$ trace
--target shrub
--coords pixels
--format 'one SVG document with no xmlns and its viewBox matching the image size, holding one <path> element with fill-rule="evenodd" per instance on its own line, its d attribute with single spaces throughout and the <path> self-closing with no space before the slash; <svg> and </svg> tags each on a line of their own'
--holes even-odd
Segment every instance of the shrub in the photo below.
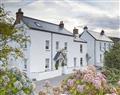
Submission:
<svg viewBox="0 0 120 95">
<path fill-rule="evenodd" d="M 114 46 L 109 50 L 111 51 L 106 52 L 105 55 L 104 60 L 105 58 L 105 66 L 111 68 L 115 68 L 120 70 L 120 44 L 118 43 L 114 44 Z"/>
<path fill-rule="evenodd" d="M 75 73 L 68 78 L 69 79 L 64 80 L 61 87 L 64 94 L 65 93 L 72 95 L 114 95 L 112 94 L 116 95 L 120 94 L 117 89 L 120 89 L 118 88 L 120 87 L 116 88 L 111 85 L 109 85 L 106 79 L 106 76 L 99 72 L 96 72 L 96 69 L 92 66 L 90 66 L 86 69 L 88 70 L 80 71 L 75 71 Z"/>
<path fill-rule="evenodd" d="M 0 95 L 33 95 L 33 92 L 34 86 L 31 80 L 23 73 L 17 68 L 15 67 L 8 67 L 6 68 L 2 66 L 0 66 Z"/>
</svg>

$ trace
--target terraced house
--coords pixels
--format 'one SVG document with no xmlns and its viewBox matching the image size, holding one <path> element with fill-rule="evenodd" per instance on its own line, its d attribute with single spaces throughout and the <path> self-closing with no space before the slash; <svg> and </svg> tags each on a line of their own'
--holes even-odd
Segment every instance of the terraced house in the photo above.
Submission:
<svg viewBox="0 0 120 95">
<path fill-rule="evenodd" d="M 83 40 L 87 41 L 87 48 L 88 46 L 87 50 L 88 54 L 87 55 L 87 64 L 93 65 L 97 67 L 102 67 L 104 64 L 104 54 L 106 51 L 110 51 L 109 50 L 113 44 L 113 42 L 107 35 L 106 37 L 105 33 L 103 29 L 100 33 L 98 32 L 93 31 L 89 30 L 87 26 L 83 28 L 85 29 L 84 30 L 83 32 L 80 36 L 80 38 L 85 39 Z"/>
<path fill-rule="evenodd" d="M 41 80 L 53 77 L 62 75 L 63 74 L 67 74 L 72 73 L 74 69 L 81 69 L 85 68 L 87 64 L 86 60 L 87 48 L 87 42 L 80 38 L 79 39 L 78 29 L 74 28 L 73 31 L 73 33 L 65 29 L 63 21 L 59 21 L 61 22 L 59 24 L 55 24 L 48 22 L 36 19 L 29 17 L 24 16 L 20 8 L 16 14 L 16 19 L 15 23 L 16 27 L 24 27 L 24 32 L 26 32 L 30 37 L 31 42 L 27 44 L 24 50 L 24 52 L 26 55 L 25 59 L 21 67 L 23 70 L 27 70 L 26 71 L 29 76 L 30 77 L 35 80 Z"/>
</svg>

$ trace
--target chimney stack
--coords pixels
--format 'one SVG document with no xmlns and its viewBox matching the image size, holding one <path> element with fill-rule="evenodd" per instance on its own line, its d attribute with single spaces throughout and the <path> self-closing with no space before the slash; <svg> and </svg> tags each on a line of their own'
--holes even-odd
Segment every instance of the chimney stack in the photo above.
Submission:
<svg viewBox="0 0 120 95">
<path fill-rule="evenodd" d="M 78 29 L 75 27 L 74 26 L 73 33 L 73 35 L 76 39 L 77 35 L 79 38 Z"/>
<path fill-rule="evenodd" d="M 63 21 L 60 21 L 59 27 L 62 28 L 64 28 L 64 25 Z"/>
<path fill-rule="evenodd" d="M 88 27 L 86 26 L 84 26 L 83 30 L 86 31 L 88 31 Z"/>
<path fill-rule="evenodd" d="M 101 31 L 100 35 L 104 35 L 104 30 L 101 30 Z"/>
<path fill-rule="evenodd" d="M 23 14 L 24 14 L 21 9 L 22 8 L 18 9 L 18 12 L 16 12 L 16 19 L 15 24 L 19 24 L 20 22 L 23 18 Z"/>
</svg>

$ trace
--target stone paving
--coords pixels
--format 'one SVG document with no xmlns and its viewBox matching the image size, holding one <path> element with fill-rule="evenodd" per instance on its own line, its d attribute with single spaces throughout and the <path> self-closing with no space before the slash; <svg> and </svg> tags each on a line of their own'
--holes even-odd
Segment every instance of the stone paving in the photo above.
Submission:
<svg viewBox="0 0 120 95">
<path fill-rule="evenodd" d="M 38 93 L 39 91 L 43 89 L 44 81 L 48 80 L 52 86 L 59 86 L 62 80 L 68 77 L 70 75 L 63 75 L 61 76 L 60 76 L 48 79 L 34 82 L 36 85 L 36 91 L 34 92 Z"/>
</svg>

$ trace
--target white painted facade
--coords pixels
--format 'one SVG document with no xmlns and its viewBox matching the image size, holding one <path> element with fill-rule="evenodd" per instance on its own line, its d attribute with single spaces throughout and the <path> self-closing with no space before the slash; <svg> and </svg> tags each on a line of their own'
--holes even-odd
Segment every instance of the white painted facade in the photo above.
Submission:
<svg viewBox="0 0 120 95">
<path fill-rule="evenodd" d="M 65 29 L 64 26 L 63 22 L 59 22 L 61 23 L 58 25 L 51 23 L 39 20 L 36 19 L 23 16 L 23 12 L 19 9 L 16 16 L 16 21 L 15 23 L 17 27 L 17 25 L 21 25 L 25 28 L 24 33 L 25 31 L 28 36 L 29 34 L 30 39 L 30 43 L 27 43 L 27 47 L 24 50 L 25 57 L 27 60 L 28 61 L 23 61 L 22 66 L 21 64 L 20 68 L 27 71 L 28 76 L 32 79 L 37 80 L 41 80 L 50 78 L 62 75 L 62 74 L 66 74 L 73 73 L 73 70 L 76 69 L 81 69 L 81 70 L 85 68 L 87 64 L 86 60 L 87 48 L 87 42 L 79 38 L 79 36 L 76 37 L 72 35 L 74 34 L 70 32 Z M 59 51 L 63 49 L 65 49 L 67 57 L 67 62 L 65 66 L 61 66 L 61 64 L 60 63 L 58 69 L 55 68 L 55 66 L 56 62 L 55 62 L 54 58 Z M 78 32 L 77 35 L 79 35 Z M 26 65 L 27 63 L 27 67 Z"/>
<path fill-rule="evenodd" d="M 111 47 L 113 44 L 112 40 L 110 40 L 107 36 L 103 35 L 101 35 L 101 34 L 96 32 L 96 34 L 93 30 L 91 34 L 91 32 L 88 31 L 90 30 L 85 29 L 87 30 L 84 30 L 80 37 L 81 38 L 85 40 L 86 42 L 87 40 L 87 46 L 88 48 L 87 49 L 89 57 L 90 58 L 87 63 L 91 65 L 93 65 L 98 67 L 102 67 L 104 64 L 104 55 L 105 51 L 108 51 Z M 98 35 L 98 39 L 97 37 Z"/>
<path fill-rule="evenodd" d="M 62 73 L 66 74 L 71 73 L 72 73 L 74 69 L 81 69 L 85 68 L 87 64 L 86 63 L 87 44 L 86 43 L 78 42 L 74 42 L 74 37 L 72 36 L 61 35 L 59 34 L 50 33 L 42 31 L 33 30 L 29 30 L 30 35 L 31 39 L 30 54 L 30 74 L 32 79 L 37 78 L 35 79 L 40 80 L 57 76 L 62 75 Z M 54 57 L 58 50 L 63 49 L 65 47 L 65 43 L 67 43 L 67 65 L 64 69 L 64 73 L 62 69 L 63 69 L 62 66 L 61 67 L 60 65 L 58 70 L 55 70 L 55 64 Z M 45 64 L 45 60 L 48 59 L 49 59 L 49 68 L 46 72 Z M 45 43 L 47 39 L 49 42 L 49 49 L 45 49 Z M 80 65 L 80 58 L 83 58 L 83 66 Z M 59 48 L 57 51 L 56 46 L 56 42 L 59 42 Z M 83 51 L 81 54 L 80 49 L 80 43 L 83 47 Z M 76 58 L 76 68 L 74 65 L 74 58 Z"/>
</svg>

